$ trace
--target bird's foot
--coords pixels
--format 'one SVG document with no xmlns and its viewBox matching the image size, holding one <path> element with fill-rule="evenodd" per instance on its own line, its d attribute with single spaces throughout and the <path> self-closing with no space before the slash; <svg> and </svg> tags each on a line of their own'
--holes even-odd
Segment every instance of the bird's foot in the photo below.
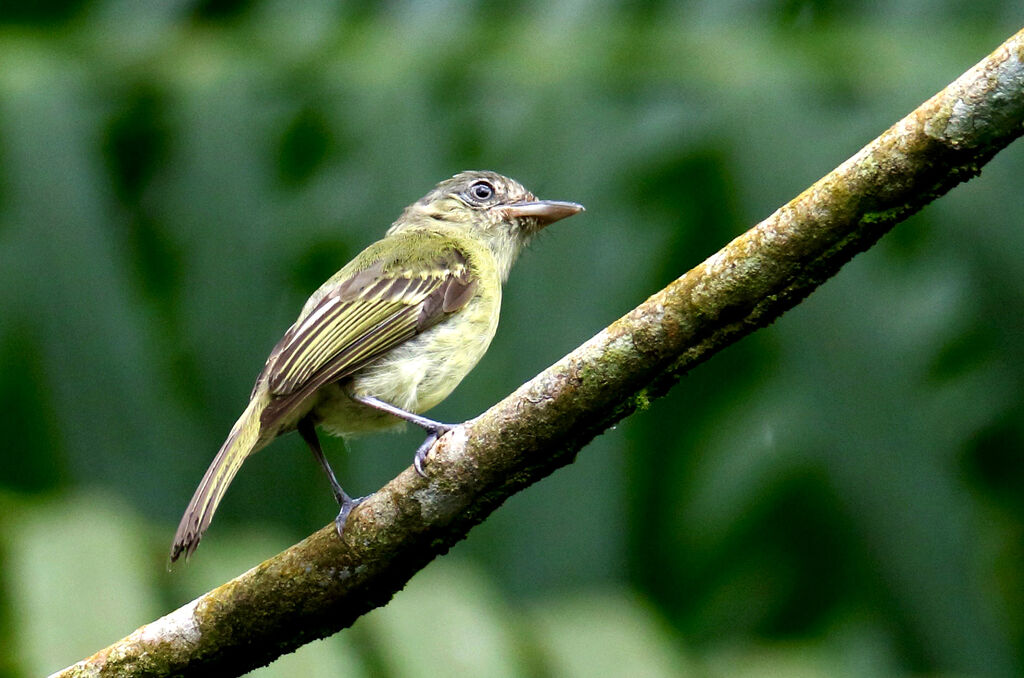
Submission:
<svg viewBox="0 0 1024 678">
<path fill-rule="evenodd" d="M 369 495 L 355 498 L 351 498 L 346 495 L 343 501 L 339 501 L 340 510 L 335 520 L 336 532 L 341 539 L 349 515 L 354 508 L 366 500 Z"/>
<path fill-rule="evenodd" d="M 454 428 L 454 426 L 437 422 L 432 422 L 433 425 L 427 429 L 428 435 L 424 441 L 417 450 L 414 456 L 413 466 L 419 475 L 425 478 L 427 477 L 423 465 L 434 443 L 443 435 Z"/>
<path fill-rule="evenodd" d="M 430 450 L 437 439 L 455 427 L 454 425 L 445 424 L 404 410 L 372 396 L 351 394 L 351 397 L 356 401 L 373 408 L 390 414 L 410 423 L 417 425 L 427 432 L 427 437 L 416 451 L 413 464 L 418 474 L 423 477 L 427 477 L 423 464 Z"/>
</svg>

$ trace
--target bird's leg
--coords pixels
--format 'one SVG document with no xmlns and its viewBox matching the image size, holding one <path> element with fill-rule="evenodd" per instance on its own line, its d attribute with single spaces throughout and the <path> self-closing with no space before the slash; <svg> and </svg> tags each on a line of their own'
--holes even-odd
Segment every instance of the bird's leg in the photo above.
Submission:
<svg viewBox="0 0 1024 678">
<path fill-rule="evenodd" d="M 351 498 L 342 488 L 322 451 L 315 429 L 315 425 L 312 419 L 307 416 L 300 420 L 297 426 L 298 431 L 327 475 L 335 498 L 339 505 L 340 510 L 335 522 L 337 534 L 341 537 L 349 514 L 353 508 L 366 499 L 366 497 Z"/>
<path fill-rule="evenodd" d="M 412 413 L 370 396 L 352 394 L 351 397 L 358 402 L 373 408 L 387 413 L 418 426 L 427 431 L 427 437 L 417 450 L 414 456 L 413 466 L 422 477 L 427 477 L 423 464 L 428 453 L 436 440 L 455 426 L 446 424 Z"/>
</svg>

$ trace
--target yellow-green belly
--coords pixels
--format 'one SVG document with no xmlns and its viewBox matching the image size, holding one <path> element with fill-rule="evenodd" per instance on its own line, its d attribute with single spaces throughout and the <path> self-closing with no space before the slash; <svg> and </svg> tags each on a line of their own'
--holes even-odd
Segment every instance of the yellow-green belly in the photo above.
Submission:
<svg viewBox="0 0 1024 678">
<path fill-rule="evenodd" d="M 339 384 L 328 385 L 320 389 L 313 414 L 325 430 L 336 435 L 347 435 L 380 430 L 400 426 L 402 421 L 354 401 L 345 393 L 372 396 L 409 412 L 420 413 L 427 411 L 445 399 L 478 362 L 489 346 L 497 328 L 500 305 L 500 287 L 497 294 L 475 297 L 462 310 L 392 350 Z"/>
</svg>

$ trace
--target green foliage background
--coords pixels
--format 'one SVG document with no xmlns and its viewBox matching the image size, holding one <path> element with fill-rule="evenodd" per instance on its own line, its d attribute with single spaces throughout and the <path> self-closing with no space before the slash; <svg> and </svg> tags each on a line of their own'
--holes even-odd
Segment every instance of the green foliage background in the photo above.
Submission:
<svg viewBox="0 0 1024 678">
<path fill-rule="evenodd" d="M 240 410 L 265 356 L 312 290 L 437 181 L 465 168 L 487 168 L 513 175 L 543 197 L 581 201 L 589 211 L 551 229 L 521 260 L 508 286 L 501 328 L 488 357 L 434 416 L 454 422 L 473 416 L 782 204 L 992 50 L 1021 25 L 1018 3 L 1006 1 L 800 2 L 356 2 L 261 0 L 48 0 L 0 7 L 0 676 L 38 675 L 72 663 L 330 522 L 335 510 L 325 480 L 297 437 L 284 438 L 246 464 L 193 562 L 168 574 L 163 566 L 173 529 L 203 471 Z M 982 174 L 903 225 L 787 316 L 691 373 L 671 394 L 594 441 L 572 466 L 516 497 L 392 601 L 344 633 L 281 660 L 260 675 L 763 676 L 1021 675 L 1024 670 L 1024 200 L 1024 153 L 1019 143 L 997 157 Z M 349 490 L 369 493 L 407 465 L 419 437 L 413 433 L 329 443 L 328 452 Z"/>
</svg>

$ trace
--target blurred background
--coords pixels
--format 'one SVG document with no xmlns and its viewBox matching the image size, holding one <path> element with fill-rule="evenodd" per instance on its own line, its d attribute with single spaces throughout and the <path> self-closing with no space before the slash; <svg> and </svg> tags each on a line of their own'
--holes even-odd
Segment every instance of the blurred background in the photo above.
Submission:
<svg viewBox="0 0 1024 678">
<path fill-rule="evenodd" d="M 507 287 L 501 327 L 488 356 L 433 416 L 459 422 L 480 412 L 795 195 L 1020 30 L 1020 4 L 1009 0 L 866 2 L 353 2 L 262 0 L 48 0 L 0 5 L 0 677 L 41 675 L 79 660 L 328 524 L 337 512 L 326 481 L 297 436 L 283 438 L 245 464 L 193 561 L 168 573 L 165 560 L 175 526 L 200 477 L 242 408 L 263 360 L 313 290 L 438 181 L 465 168 L 493 169 L 517 178 L 542 197 L 583 202 L 588 213 L 554 226 L 524 254 Z M 262 676 L 1016 676 L 1024 671 L 1024 204 L 1024 147 L 1018 141 L 965 184 L 902 225 L 788 315 L 694 370 L 671 394 L 595 440 L 573 464 L 510 500 L 448 555 L 429 566 L 385 609 L 258 672 Z M 370 493 L 408 465 L 421 435 L 413 432 L 325 444 L 344 486 L 356 494 Z"/>
</svg>

